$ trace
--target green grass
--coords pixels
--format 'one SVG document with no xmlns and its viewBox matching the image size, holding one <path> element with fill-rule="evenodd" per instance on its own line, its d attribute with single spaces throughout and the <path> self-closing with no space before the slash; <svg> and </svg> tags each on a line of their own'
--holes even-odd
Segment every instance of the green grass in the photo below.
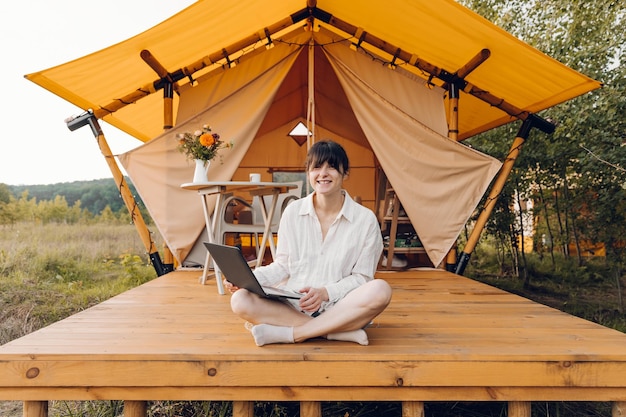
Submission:
<svg viewBox="0 0 626 417">
<path fill-rule="evenodd" d="M 626 333 L 626 313 L 624 303 L 626 299 L 625 279 L 623 275 L 616 277 L 616 273 L 602 257 L 587 258 L 582 266 L 577 265 L 577 259 L 556 255 L 554 266 L 548 257 L 541 258 L 535 253 L 526 254 L 528 275 L 530 284 L 525 286 L 524 281 L 516 276 L 510 267 L 501 268 L 496 261 L 496 256 L 491 248 L 483 246 L 474 254 L 464 275 L 535 301 L 558 309 L 572 315 L 583 318 Z"/>
<path fill-rule="evenodd" d="M 3 226 L 0 236 L 0 345 L 101 302 L 128 289 L 154 278 L 156 274 L 148 262 L 148 256 L 133 225 L 70 225 L 21 223 L 13 226 Z"/>
</svg>

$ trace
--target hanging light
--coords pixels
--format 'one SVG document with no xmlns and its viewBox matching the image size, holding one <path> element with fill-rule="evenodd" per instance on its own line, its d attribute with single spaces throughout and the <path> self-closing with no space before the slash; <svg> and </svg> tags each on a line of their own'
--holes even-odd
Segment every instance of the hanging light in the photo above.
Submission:
<svg viewBox="0 0 626 417">
<path fill-rule="evenodd" d="M 302 122 L 299 122 L 291 131 L 288 135 L 300 146 L 304 145 L 307 141 L 307 137 L 312 136 L 312 132 L 310 132 Z"/>
</svg>

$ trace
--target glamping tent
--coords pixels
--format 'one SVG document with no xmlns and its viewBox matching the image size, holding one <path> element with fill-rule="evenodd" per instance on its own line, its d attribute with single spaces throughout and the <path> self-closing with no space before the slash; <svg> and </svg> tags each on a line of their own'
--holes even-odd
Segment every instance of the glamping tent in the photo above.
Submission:
<svg viewBox="0 0 626 417">
<path fill-rule="evenodd" d="M 568 68 L 518 40 L 452 0 L 388 0 L 382 9 L 379 3 L 330 0 L 286 0 L 263 2 L 244 0 L 236 2 L 199 1 L 151 29 L 121 43 L 60 66 L 30 74 L 27 78 L 87 111 L 67 124 L 72 130 L 89 123 L 121 189 L 128 208 L 136 214 L 131 196 L 124 192 L 124 179 L 107 145 L 99 118 L 145 142 L 118 158 L 132 180 L 175 259 L 181 264 L 199 262 L 195 254 L 204 232 L 204 216 L 196 194 L 180 188 L 192 178 L 193 167 L 177 149 L 176 135 L 208 124 L 225 139 L 235 143 L 208 172 L 216 180 L 244 179 L 249 172 L 261 172 L 268 181 L 272 172 L 301 170 L 307 148 L 287 136 L 296 123 L 303 122 L 313 134 L 306 143 L 329 137 L 347 146 L 353 167 L 346 189 L 370 208 L 376 207 L 378 181 L 384 176 L 393 185 L 433 265 L 441 264 L 496 174 L 492 193 L 497 193 L 517 152 L 533 127 L 549 132 L 554 127 L 535 113 L 599 87 L 599 83 Z M 462 140 L 497 126 L 517 120 L 523 122 L 505 165 L 462 144 Z M 140 218 L 134 217 L 158 273 L 160 257 Z"/>
</svg>

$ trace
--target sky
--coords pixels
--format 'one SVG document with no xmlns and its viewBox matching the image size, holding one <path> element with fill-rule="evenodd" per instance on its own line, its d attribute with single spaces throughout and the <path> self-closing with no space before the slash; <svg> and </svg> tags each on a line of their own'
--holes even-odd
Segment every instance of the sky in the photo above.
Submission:
<svg viewBox="0 0 626 417">
<path fill-rule="evenodd" d="M 24 75 L 59 65 L 112 45 L 146 30 L 192 4 L 194 0 L 109 0 L 105 2 L 78 0 L 15 0 L 2 2 L 0 9 L 0 78 L 2 82 L 2 99 L 0 103 L 0 182 L 9 185 L 47 184 L 107 178 L 112 178 L 111 172 L 101 154 L 91 130 L 87 126 L 70 133 L 64 121 L 67 117 L 83 113 L 81 109 L 26 79 Z M 113 153 L 120 154 L 142 143 L 101 120 L 101 127 Z"/>
</svg>

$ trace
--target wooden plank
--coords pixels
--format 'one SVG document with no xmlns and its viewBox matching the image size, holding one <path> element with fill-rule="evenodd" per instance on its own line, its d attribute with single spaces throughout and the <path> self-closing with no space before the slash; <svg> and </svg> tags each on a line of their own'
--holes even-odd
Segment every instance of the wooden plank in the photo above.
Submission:
<svg viewBox="0 0 626 417">
<path fill-rule="evenodd" d="M 18 388 L 12 387 L 0 389 L 0 400 L 40 401 L 42 398 L 60 400 L 100 400 L 104 399 L 127 400 L 136 400 L 217 401 L 221 400 L 228 401 L 246 400 L 253 401 L 404 401 L 408 399 L 418 398 L 423 401 L 544 401 L 611 401 L 626 403 L 626 388 L 582 387 L 496 387 L 358 387 L 293 387 L 230 387 L 226 390 L 222 387 L 169 387 L 96 387 L 52 387 Z"/>
<path fill-rule="evenodd" d="M 395 291 L 389 308 L 367 329 L 370 346 L 319 339 L 300 344 L 257 347 L 242 321 L 230 312 L 229 295 L 218 295 L 213 283 L 198 285 L 198 271 L 175 271 L 59 322 L 0 347 L 0 399 L 20 399 L 34 402 L 51 399 L 119 399 L 138 401 L 150 399 L 308 401 L 392 400 L 405 401 L 414 414 L 419 407 L 408 399 L 431 401 L 565 401 L 616 401 L 618 411 L 626 400 L 626 335 L 443 270 L 427 270 L 378 274 L 390 282 Z"/>
<path fill-rule="evenodd" d="M 70 387 L 109 386 L 144 387 L 175 386 L 210 386 L 228 387 L 245 386 L 268 387 L 277 385 L 322 387 L 412 386 L 485 386 L 600 387 L 621 387 L 625 386 L 626 362 L 549 362 L 467 361 L 459 360 L 437 361 L 382 361 L 372 360 L 367 362 L 346 360 L 330 362 L 326 367 L 313 356 L 296 360 L 228 361 L 147 361 L 13 361 L 0 363 L 0 387 L 22 386 L 31 388 L 45 386 Z"/>
</svg>

